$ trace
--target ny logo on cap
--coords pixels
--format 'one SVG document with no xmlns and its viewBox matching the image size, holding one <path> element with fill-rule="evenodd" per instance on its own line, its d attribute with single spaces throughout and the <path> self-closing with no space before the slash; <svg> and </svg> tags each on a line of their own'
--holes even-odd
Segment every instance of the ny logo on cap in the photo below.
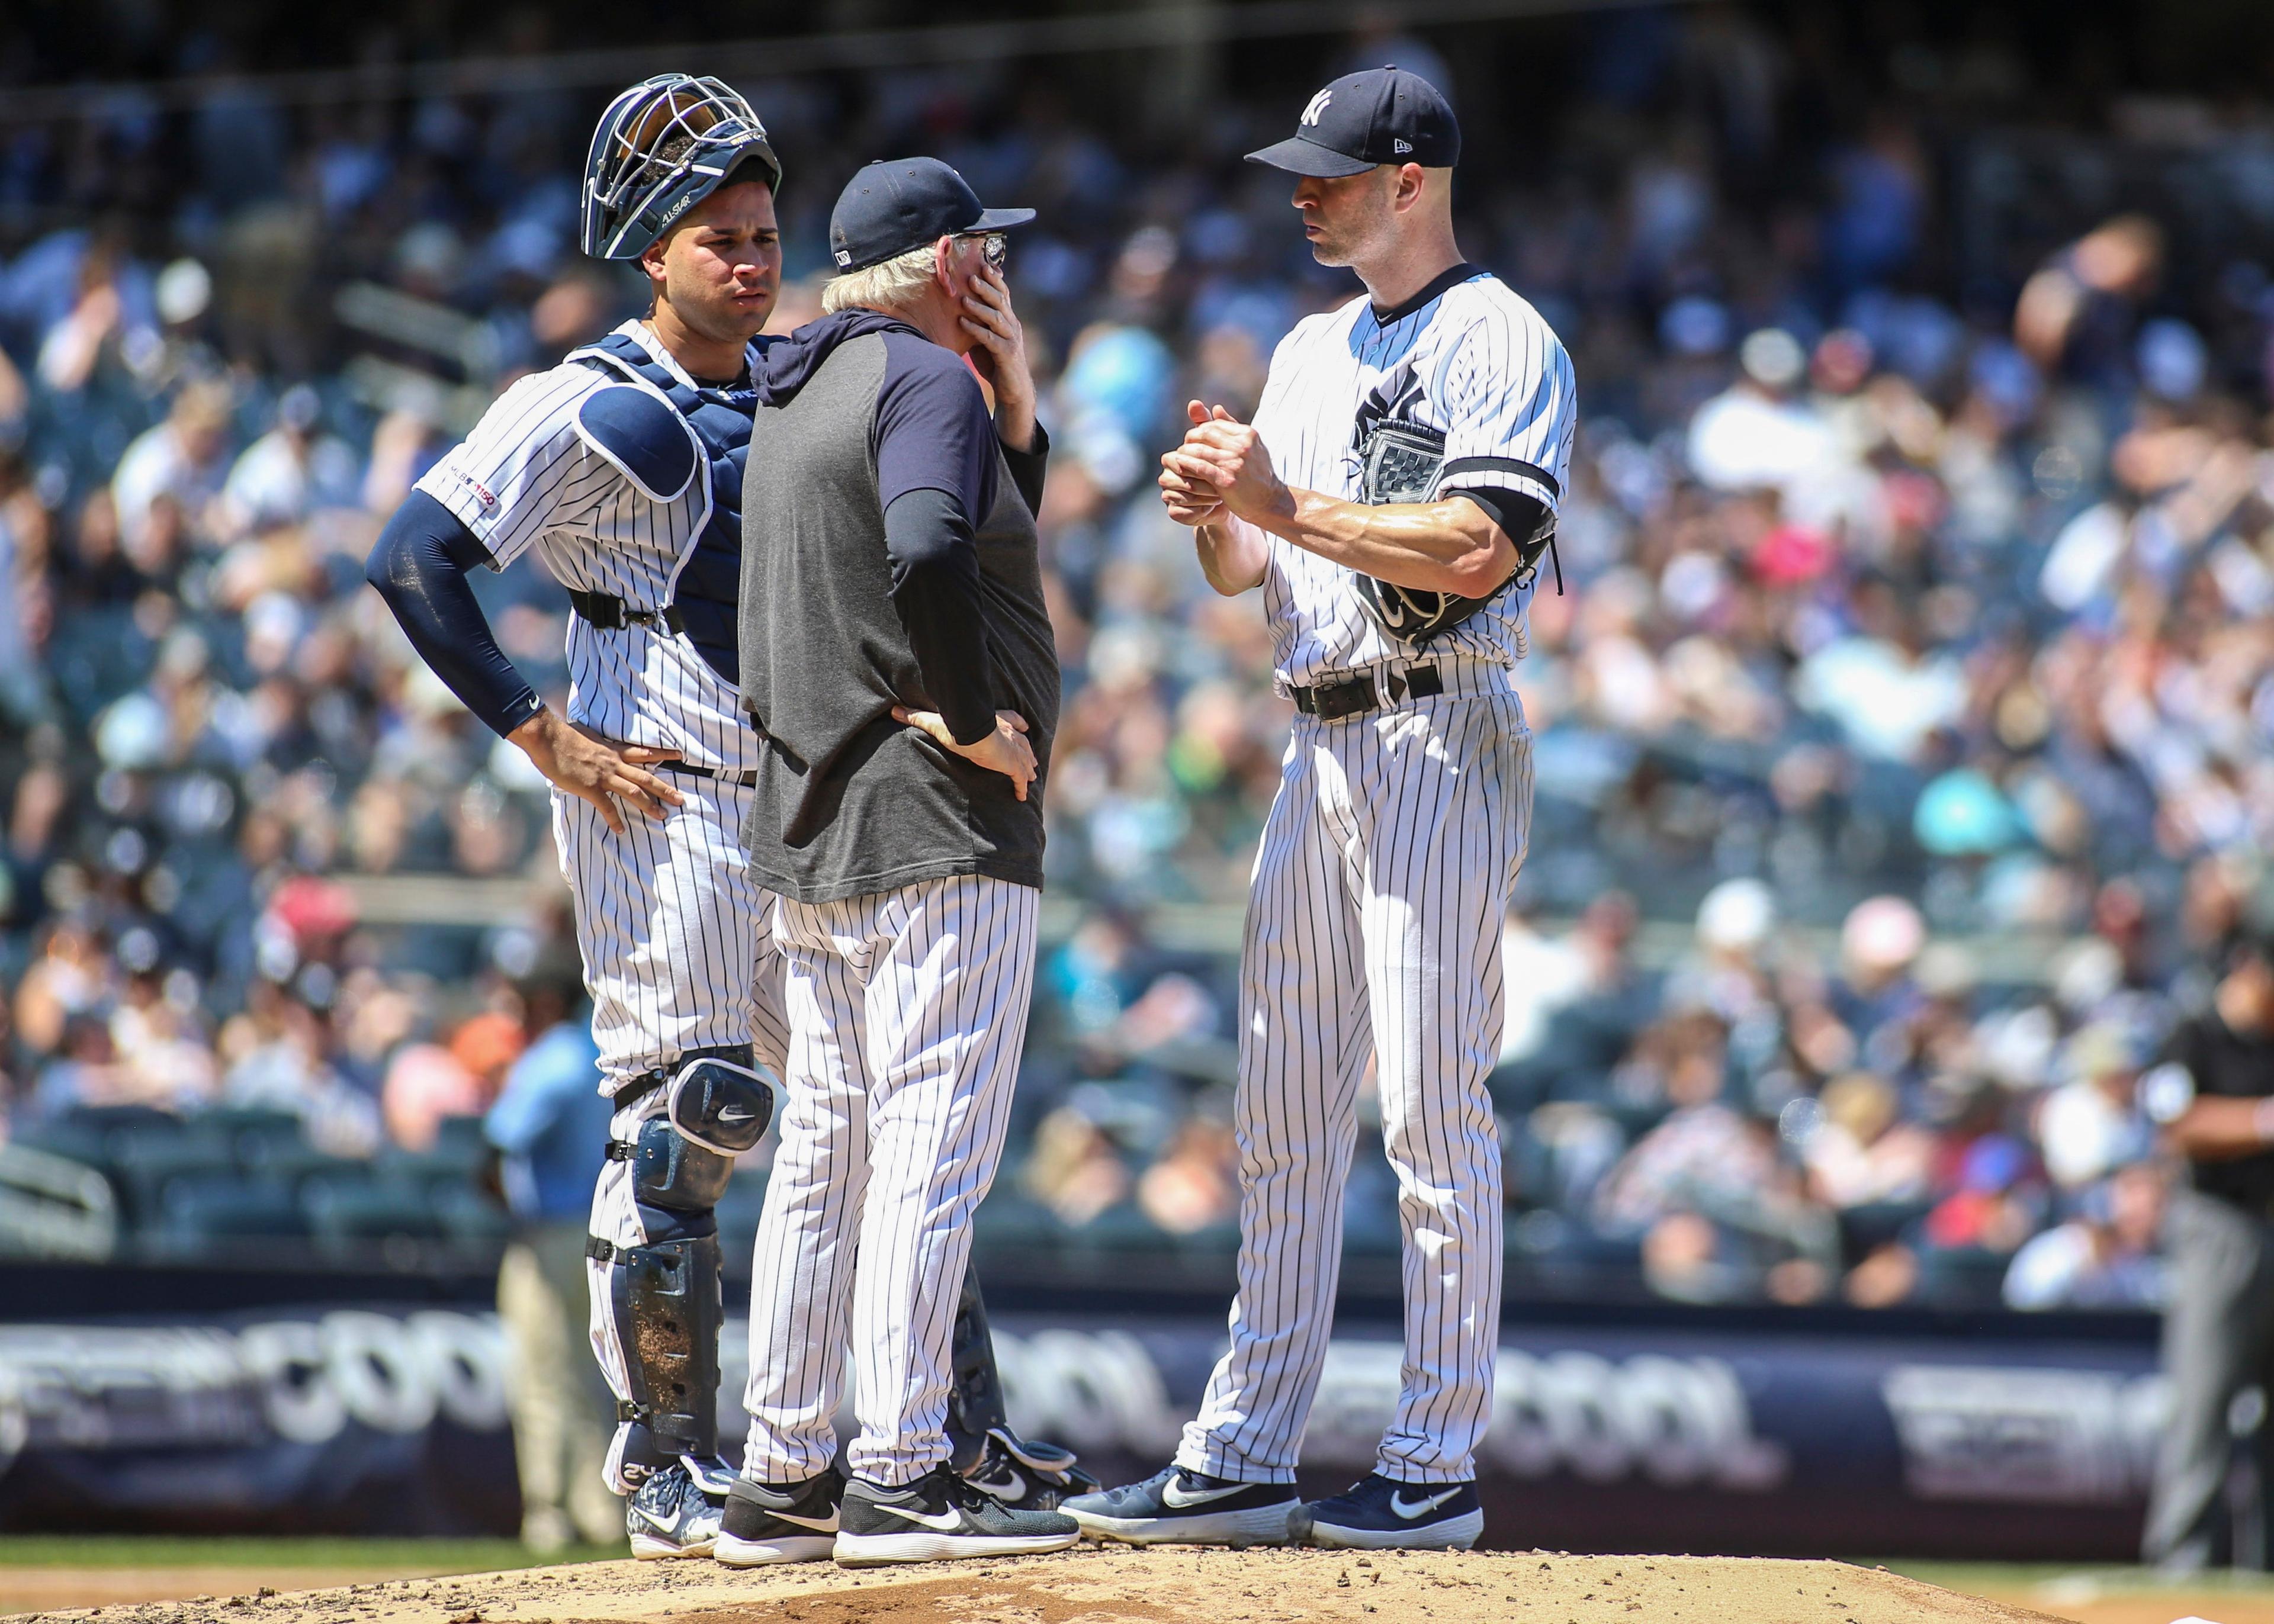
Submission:
<svg viewBox="0 0 2274 1624">
<path fill-rule="evenodd" d="M 1331 89 L 1322 89 L 1314 95 L 1306 108 L 1299 122 L 1301 125 L 1316 125 L 1331 99 Z"/>
</svg>

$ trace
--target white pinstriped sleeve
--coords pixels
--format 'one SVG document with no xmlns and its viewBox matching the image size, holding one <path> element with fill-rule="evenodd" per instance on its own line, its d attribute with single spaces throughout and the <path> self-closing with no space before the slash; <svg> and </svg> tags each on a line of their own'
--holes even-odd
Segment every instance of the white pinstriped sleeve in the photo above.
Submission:
<svg viewBox="0 0 2274 1624">
<path fill-rule="evenodd" d="M 1556 511 L 1566 486 L 1577 417 L 1576 378 L 1568 354 L 1550 328 L 1527 308 L 1517 312 L 1490 305 L 1478 316 L 1455 348 L 1443 373 L 1442 404 L 1449 420 L 1440 493 L 1495 486 L 1528 495 Z"/>
<path fill-rule="evenodd" d="M 604 380 L 585 365 L 565 365 L 518 380 L 490 406 L 469 438 L 453 448 L 419 479 L 416 487 L 442 503 L 485 545 L 494 568 L 502 569 L 560 519 L 563 496 L 582 469 L 587 455 L 574 429 L 576 405 Z"/>
</svg>

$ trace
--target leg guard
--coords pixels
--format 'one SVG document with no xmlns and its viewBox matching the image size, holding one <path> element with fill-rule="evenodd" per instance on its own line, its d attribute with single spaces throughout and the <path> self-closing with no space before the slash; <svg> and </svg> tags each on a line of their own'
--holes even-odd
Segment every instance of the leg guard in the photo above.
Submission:
<svg viewBox="0 0 2274 1624">
<path fill-rule="evenodd" d="M 958 1473 L 969 1473 L 983 1459 L 989 1431 L 1008 1424 L 989 1321 L 974 1267 L 966 1265 L 953 1333 L 951 1354 L 951 1387 L 945 1427 L 950 1443 L 952 1465 Z"/>
<path fill-rule="evenodd" d="M 618 1403 L 619 1418 L 633 1425 L 625 1449 L 625 1465 L 661 1466 L 685 1454 L 704 1460 L 717 1453 L 716 1393 L 719 1378 L 719 1339 L 723 1316 L 720 1249 L 715 1232 L 628 1250 L 613 1259 L 614 1312 L 625 1350 L 629 1395 Z"/>
<path fill-rule="evenodd" d="M 642 1244 L 592 1237 L 587 1253 L 606 1267 L 606 1315 L 622 1364 L 619 1436 L 609 1463 L 612 1480 L 631 1487 L 674 1461 L 711 1463 L 718 1454 L 716 1406 L 723 1306 L 721 1257 L 712 1211 L 734 1169 L 734 1154 L 757 1143 L 772 1113 L 772 1092 L 738 1055 L 693 1057 L 660 1089 L 660 1097 L 626 1140 L 611 1142 L 610 1161 L 629 1164 L 624 1185 Z"/>
<path fill-rule="evenodd" d="M 1074 1453 L 1060 1446 L 1021 1439 L 1010 1428 L 988 1317 L 974 1269 L 967 1264 L 953 1335 L 950 1394 L 946 1427 L 953 1470 L 1005 1504 L 1019 1509 L 1054 1509 L 1064 1499 L 1097 1488 L 1096 1478 L 1078 1468 Z"/>
</svg>

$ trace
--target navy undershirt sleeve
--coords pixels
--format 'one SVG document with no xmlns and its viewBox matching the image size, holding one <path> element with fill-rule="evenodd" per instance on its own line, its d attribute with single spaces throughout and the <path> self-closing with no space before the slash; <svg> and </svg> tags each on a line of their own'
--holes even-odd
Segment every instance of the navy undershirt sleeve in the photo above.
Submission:
<svg viewBox="0 0 2274 1624">
<path fill-rule="evenodd" d="M 977 380 L 954 354 L 911 333 L 894 331 L 885 334 L 885 366 L 878 391 L 874 432 L 880 506 L 887 512 L 901 495 L 919 488 L 938 489 L 953 495 L 973 524 L 983 523 L 996 500 L 999 464 L 996 432 Z"/>
<path fill-rule="evenodd" d="M 1045 473 L 1050 448 L 1046 430 L 1038 423 L 1035 425 L 1033 443 L 1027 451 L 1016 451 L 1005 443 L 1001 447 L 1005 462 L 1011 472 L 1014 485 L 1031 515 L 1038 515 L 1044 489 Z"/>
<path fill-rule="evenodd" d="M 935 707 L 959 743 L 970 746 L 985 738 L 996 725 L 990 656 L 981 607 L 983 591 L 972 525 L 955 495 L 924 486 L 901 493 L 885 511 L 885 546 L 891 567 L 891 597 Z"/>
<path fill-rule="evenodd" d="M 912 333 L 886 332 L 885 367 L 873 421 L 874 452 L 892 574 L 892 596 L 932 702 L 959 744 L 975 744 L 994 727 L 993 663 L 988 642 L 975 531 L 997 500 L 1001 462 L 995 430 L 977 381 L 956 356 Z"/>
<path fill-rule="evenodd" d="M 539 696 L 500 648 L 467 579 L 469 570 L 487 566 L 491 557 L 478 538 L 444 506 L 425 492 L 413 491 L 383 530 L 366 563 L 366 578 L 388 604 L 416 651 L 448 688 L 481 720 L 502 737 L 526 721 L 542 707 Z"/>
</svg>

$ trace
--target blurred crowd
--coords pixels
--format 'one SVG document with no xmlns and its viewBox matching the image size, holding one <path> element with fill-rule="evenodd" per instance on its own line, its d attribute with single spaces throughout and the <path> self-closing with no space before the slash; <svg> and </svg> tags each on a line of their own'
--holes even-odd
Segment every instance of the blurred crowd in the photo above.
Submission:
<svg viewBox="0 0 2274 1624">
<path fill-rule="evenodd" d="M 1563 35 L 1565 98 L 1543 143 L 1464 164 L 1457 191 L 1465 249 L 1538 304 L 1573 351 L 1584 417 L 1553 580 L 1539 590 L 1519 684 L 1537 742 L 1537 820 L 1509 941 L 1510 1031 L 1495 1085 L 1510 1154 L 1512 1265 L 1551 1283 L 1621 1275 L 1697 1300 L 2150 1302 L 2162 1177 L 2134 1084 L 2255 907 L 2274 814 L 2274 481 L 2264 367 L 2274 335 L 2274 203 L 2261 147 L 2200 130 L 2169 206 L 2127 213 L 2110 179 L 2156 132 L 2068 128 L 2102 178 L 2030 191 L 2028 132 L 2060 114 L 2048 70 L 1995 31 L 1886 54 L 1715 6 L 1608 12 Z M 0 960 L 11 1131 L 107 1104 L 289 1109 L 328 1154 L 418 1148 L 493 1101 L 523 1041 L 516 985 L 563 935 L 560 896 L 486 919 L 455 880 L 551 875 L 544 786 L 417 664 L 360 573 L 377 526 L 500 387 L 637 310 L 637 286 L 574 254 L 578 167 L 598 96 L 561 90 L 292 106 L 239 86 L 175 113 L 125 93 L 0 139 Z M 1356 286 L 1310 262 L 1278 177 L 1237 159 L 1283 129 L 1304 91 L 1216 93 L 1178 142 L 1102 127 L 1061 75 L 1005 63 L 744 83 L 786 157 L 784 327 L 817 312 L 828 199 L 861 158 L 922 149 L 954 162 L 983 193 L 1038 207 L 1010 274 L 1044 377 L 1055 450 L 1041 527 L 1068 690 L 1050 802 L 1052 895 L 1077 905 L 1047 954 L 1018 1143 L 988 1222 L 1024 1239 L 1217 1245 L 1231 1233 L 1233 966 L 1162 945 L 1147 923 L 1164 905 L 1238 904 L 1288 728 L 1256 604 L 1213 597 L 1149 485 L 1188 395 L 1251 410 L 1277 338 Z M 565 600 L 528 564 L 479 583 L 505 649 L 558 700 Z M 1390 60 L 1485 98 L 1433 43 L 1380 27 L 1323 47 L 1299 79 Z M 1396 1190 L 1363 1146 L 1350 1200 L 1352 1247 L 1395 1248 Z M 2066 942 L 1992 963 L 1980 943 Z M 192 35 L 178 67 L 228 65 Z"/>
</svg>

